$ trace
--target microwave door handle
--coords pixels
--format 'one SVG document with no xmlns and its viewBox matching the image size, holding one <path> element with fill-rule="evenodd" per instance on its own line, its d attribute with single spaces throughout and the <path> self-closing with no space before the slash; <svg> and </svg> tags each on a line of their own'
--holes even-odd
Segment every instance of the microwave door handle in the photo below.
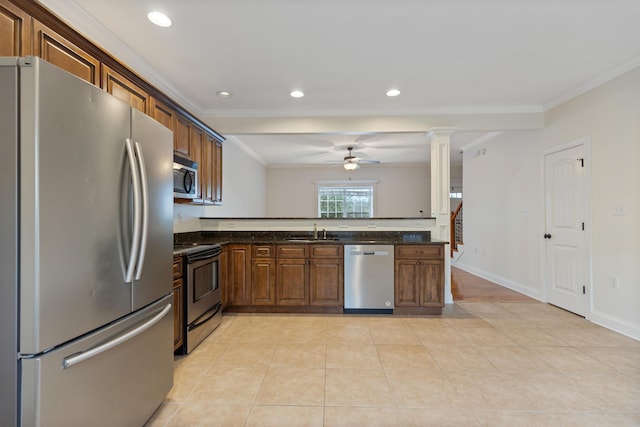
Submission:
<svg viewBox="0 0 640 427">
<path fill-rule="evenodd" d="M 140 174 L 140 182 L 142 201 L 142 228 L 140 236 L 140 246 L 135 275 L 135 280 L 140 280 L 145 259 L 148 238 L 149 218 L 149 199 L 148 182 L 142 149 L 137 141 L 135 144 L 135 150 L 137 157 Z"/>
<path fill-rule="evenodd" d="M 128 261 L 124 279 L 125 283 L 131 283 L 133 280 L 134 270 L 139 252 L 141 228 L 141 201 L 139 177 L 136 159 L 131 139 L 127 138 L 125 141 L 125 145 L 132 178 L 133 200 L 133 233 L 131 243 L 129 259 Z"/>
<path fill-rule="evenodd" d="M 189 193 L 190 195 L 193 184 L 193 180 L 189 171 L 185 171 L 185 173 L 183 177 L 183 185 L 185 190 L 188 195 Z"/>
</svg>

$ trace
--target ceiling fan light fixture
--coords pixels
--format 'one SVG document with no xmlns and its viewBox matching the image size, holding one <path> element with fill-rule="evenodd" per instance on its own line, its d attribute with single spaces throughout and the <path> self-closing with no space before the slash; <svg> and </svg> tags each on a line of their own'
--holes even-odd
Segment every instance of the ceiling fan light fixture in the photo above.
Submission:
<svg viewBox="0 0 640 427">
<path fill-rule="evenodd" d="M 348 170 L 349 171 L 355 170 L 359 168 L 359 164 L 358 163 L 351 160 L 347 160 L 344 164 L 344 169 Z"/>
<path fill-rule="evenodd" d="M 400 95 L 400 90 L 396 89 L 391 89 L 387 91 L 386 94 L 389 97 L 394 97 Z"/>
</svg>

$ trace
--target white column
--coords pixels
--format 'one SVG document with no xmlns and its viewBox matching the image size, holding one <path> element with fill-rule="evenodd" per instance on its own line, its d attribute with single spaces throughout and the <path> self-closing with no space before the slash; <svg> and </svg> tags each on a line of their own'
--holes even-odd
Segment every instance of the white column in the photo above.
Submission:
<svg viewBox="0 0 640 427">
<path fill-rule="evenodd" d="M 426 135 L 430 143 L 431 155 L 431 216 L 436 219 L 435 229 L 431 233 L 432 238 L 449 242 L 450 238 L 450 139 L 455 129 L 447 128 L 432 128 Z M 444 248 L 445 252 L 444 256 L 445 300 L 445 304 L 453 304 L 453 297 L 451 291 L 451 267 L 450 246 L 448 243 Z"/>
</svg>

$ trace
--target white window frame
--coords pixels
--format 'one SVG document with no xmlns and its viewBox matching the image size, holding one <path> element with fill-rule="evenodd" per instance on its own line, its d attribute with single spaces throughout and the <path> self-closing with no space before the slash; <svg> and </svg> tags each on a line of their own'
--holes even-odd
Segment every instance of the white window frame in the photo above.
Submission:
<svg viewBox="0 0 640 427">
<path fill-rule="evenodd" d="M 315 196 L 317 217 L 320 218 L 321 216 L 319 198 L 319 188 L 333 187 L 338 188 L 345 188 L 362 187 L 371 188 L 371 195 L 372 199 L 371 206 L 370 218 L 375 218 L 376 204 L 377 183 L 380 181 L 374 180 L 317 180 L 312 182 L 315 186 Z"/>
</svg>

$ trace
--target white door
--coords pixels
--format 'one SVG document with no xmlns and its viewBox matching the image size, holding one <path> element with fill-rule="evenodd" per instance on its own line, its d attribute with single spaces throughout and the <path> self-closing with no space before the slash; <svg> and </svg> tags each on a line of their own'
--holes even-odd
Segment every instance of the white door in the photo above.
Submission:
<svg viewBox="0 0 640 427">
<path fill-rule="evenodd" d="M 587 229 L 589 225 L 585 223 L 586 166 L 584 145 L 579 145 L 545 155 L 545 183 L 546 225 L 544 234 L 546 259 L 546 282 L 548 302 L 580 315 L 585 315 L 588 288 Z"/>
</svg>

